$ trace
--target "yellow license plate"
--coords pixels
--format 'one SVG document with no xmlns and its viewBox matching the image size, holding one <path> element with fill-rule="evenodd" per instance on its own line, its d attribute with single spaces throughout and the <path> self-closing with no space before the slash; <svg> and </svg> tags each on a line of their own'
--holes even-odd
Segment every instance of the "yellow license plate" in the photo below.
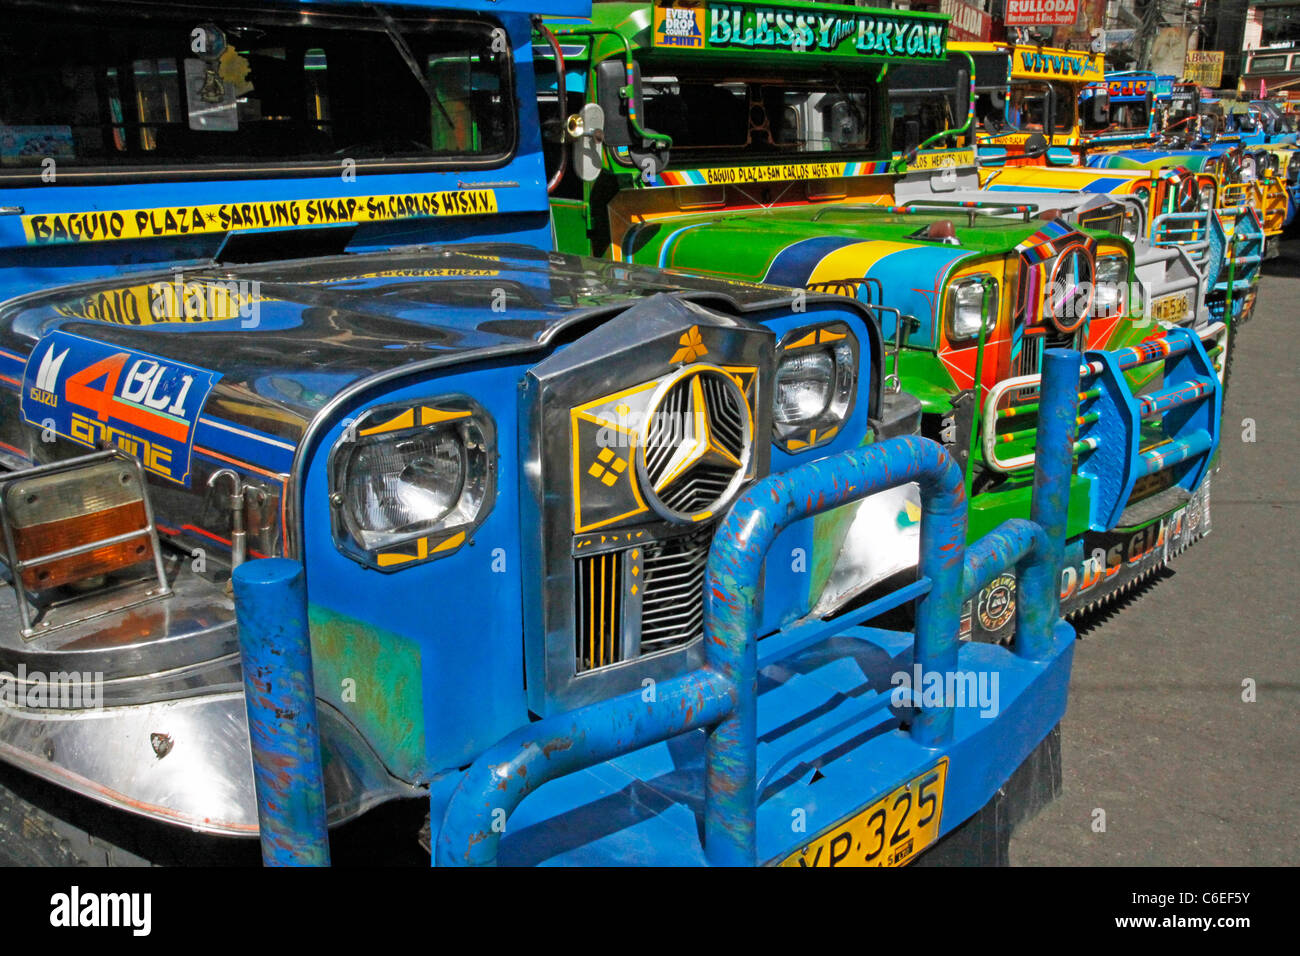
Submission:
<svg viewBox="0 0 1300 956">
<path fill-rule="evenodd" d="M 1155 302 L 1153 311 L 1155 320 L 1166 321 L 1178 321 L 1187 315 L 1190 309 L 1186 296 L 1179 296 L 1160 299 Z"/>
<path fill-rule="evenodd" d="M 906 865 L 937 838 L 941 819 L 948 761 L 945 757 L 924 773 L 915 777 L 857 814 L 820 835 L 802 849 L 783 860 L 781 866 L 893 867 Z"/>
</svg>

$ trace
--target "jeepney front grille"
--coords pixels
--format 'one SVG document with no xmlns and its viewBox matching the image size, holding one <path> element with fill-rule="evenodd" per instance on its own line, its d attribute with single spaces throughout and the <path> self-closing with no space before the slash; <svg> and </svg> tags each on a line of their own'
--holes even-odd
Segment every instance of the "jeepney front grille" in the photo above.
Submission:
<svg viewBox="0 0 1300 956">
<path fill-rule="evenodd" d="M 1046 318 L 1046 301 L 1050 291 L 1048 285 L 1057 259 L 1053 256 L 1036 267 L 1022 259 L 1020 270 L 1021 277 L 1017 300 L 1021 304 L 1016 317 L 1021 333 L 1019 350 L 1012 362 L 1012 376 L 1034 375 L 1040 373 L 1043 350 L 1053 348 L 1077 348 L 1087 328 L 1087 322 L 1076 334 L 1062 335 Z M 1038 393 L 1035 389 L 1023 389 L 1012 399 L 1012 403 L 1038 402 Z"/>
<path fill-rule="evenodd" d="M 575 563 L 575 632 L 576 670 L 580 673 L 617 663 L 625 659 L 623 616 L 624 596 L 624 553 L 615 551 L 579 558 Z"/>
<path fill-rule="evenodd" d="M 705 569 L 711 543 L 712 527 L 706 530 L 653 544 L 646 548 L 644 569 L 645 595 L 642 602 L 640 647 L 642 655 L 688 643 L 703 635 L 703 597 Z"/>
<path fill-rule="evenodd" d="M 648 541 L 645 545 L 579 557 L 574 561 L 575 611 L 575 670 L 582 674 L 688 644 L 703 635 L 703 584 L 713 525 L 685 535 Z"/>
</svg>

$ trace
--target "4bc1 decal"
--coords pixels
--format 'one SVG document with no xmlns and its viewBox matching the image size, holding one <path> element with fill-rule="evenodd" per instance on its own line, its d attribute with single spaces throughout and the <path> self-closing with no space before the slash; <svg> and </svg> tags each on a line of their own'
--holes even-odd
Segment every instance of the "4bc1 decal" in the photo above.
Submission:
<svg viewBox="0 0 1300 956">
<path fill-rule="evenodd" d="M 148 472 L 188 486 L 195 425 L 210 391 L 221 375 L 208 370 L 56 331 L 43 338 L 33 350 L 25 370 L 22 393 L 23 418 L 34 426 L 51 429 L 60 436 L 91 448 L 116 447 L 139 459 Z"/>
</svg>

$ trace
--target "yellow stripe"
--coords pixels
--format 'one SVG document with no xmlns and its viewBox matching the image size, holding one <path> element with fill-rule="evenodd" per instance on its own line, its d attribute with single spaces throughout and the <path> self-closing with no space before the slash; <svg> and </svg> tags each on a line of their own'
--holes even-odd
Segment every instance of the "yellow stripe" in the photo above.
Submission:
<svg viewBox="0 0 1300 956">
<path fill-rule="evenodd" d="M 408 409 L 393 418 L 376 426 L 358 431 L 360 436 L 366 436 L 414 427 L 415 423 L 415 409 Z"/>
<path fill-rule="evenodd" d="M 851 277 L 855 278 L 866 277 L 869 269 L 885 257 L 893 253 L 916 248 L 915 243 L 904 243 L 880 240 L 873 240 L 850 245 L 831 252 L 818 263 L 808 281 L 807 285 Z"/>
</svg>

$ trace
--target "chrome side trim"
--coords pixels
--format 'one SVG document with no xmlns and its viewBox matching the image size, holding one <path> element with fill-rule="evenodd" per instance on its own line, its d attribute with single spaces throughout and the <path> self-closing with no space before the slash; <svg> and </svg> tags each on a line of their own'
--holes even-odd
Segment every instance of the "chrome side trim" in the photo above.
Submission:
<svg viewBox="0 0 1300 956">
<path fill-rule="evenodd" d="M 130 707 L 80 711 L 33 710 L 0 704 L 0 759 L 81 795 L 134 814 L 212 834 L 253 837 L 259 832 L 243 693 L 224 693 Z M 389 799 L 423 796 L 425 791 L 392 778 L 349 722 L 326 703 L 318 701 L 329 823 L 344 822 Z"/>
</svg>

